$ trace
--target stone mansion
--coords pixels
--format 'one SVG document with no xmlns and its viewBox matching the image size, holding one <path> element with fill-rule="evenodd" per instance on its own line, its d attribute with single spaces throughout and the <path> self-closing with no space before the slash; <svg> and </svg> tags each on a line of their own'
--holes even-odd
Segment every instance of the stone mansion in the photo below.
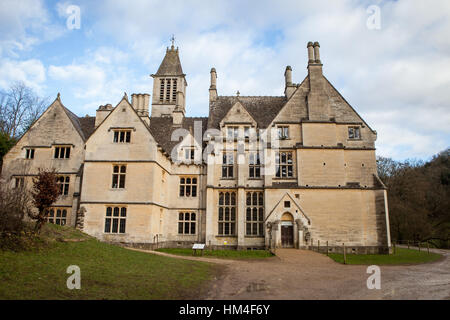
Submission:
<svg viewBox="0 0 450 320">
<path fill-rule="evenodd" d="M 100 240 L 138 246 L 150 246 L 155 243 L 169 247 L 185 247 L 200 243 L 219 248 L 247 249 L 284 247 L 307 248 L 328 243 L 330 250 L 338 250 L 344 242 L 349 251 L 364 253 L 388 252 L 390 246 L 389 223 L 386 188 L 377 175 L 375 152 L 376 133 L 323 75 L 318 42 L 307 44 L 308 53 L 307 74 L 301 83 L 293 83 L 291 66 L 285 68 L 285 88 L 283 96 L 219 96 L 216 69 L 210 69 L 209 117 L 186 117 L 187 81 L 180 62 L 178 48 L 170 47 L 153 78 L 153 94 L 132 94 L 130 99 L 126 93 L 116 106 L 109 104 L 98 107 L 95 117 L 78 117 L 63 105 L 60 94 L 3 159 L 2 178 L 13 188 L 29 184 L 40 168 L 53 168 L 57 170 L 61 196 L 48 211 L 48 222 L 76 227 Z"/>
</svg>

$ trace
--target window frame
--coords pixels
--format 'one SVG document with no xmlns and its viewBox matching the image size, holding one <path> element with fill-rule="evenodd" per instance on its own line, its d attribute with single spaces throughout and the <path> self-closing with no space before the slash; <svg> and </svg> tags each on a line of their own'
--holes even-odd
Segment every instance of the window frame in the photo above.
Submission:
<svg viewBox="0 0 450 320">
<path fill-rule="evenodd" d="M 279 140 L 285 140 L 290 139 L 290 137 L 289 126 L 287 125 L 279 125 L 281 126 L 277 126 L 277 136 Z"/>
<path fill-rule="evenodd" d="M 70 176 L 63 175 L 59 175 L 56 177 L 59 190 L 59 195 L 62 196 L 66 196 L 69 194 L 70 182 Z"/>
<path fill-rule="evenodd" d="M 234 152 L 223 152 L 222 157 L 222 165 L 221 169 L 222 173 L 222 179 L 233 179 L 234 177 Z"/>
<path fill-rule="evenodd" d="M 54 145 L 53 159 L 70 159 L 71 150 L 71 146 L 65 145 L 56 145 L 55 147 Z"/>
<path fill-rule="evenodd" d="M 125 189 L 126 187 L 126 175 L 127 165 L 123 164 L 113 164 L 112 166 L 113 170 L 112 175 L 112 181 L 111 188 L 114 189 Z M 115 170 L 116 166 L 118 168 L 117 173 Z M 125 168 L 123 171 L 121 169 Z"/>
<path fill-rule="evenodd" d="M 63 226 L 67 224 L 68 214 L 68 209 L 63 207 L 51 207 L 48 209 L 46 209 L 45 216 L 46 222 L 50 223 Z"/>
<path fill-rule="evenodd" d="M 198 177 L 194 176 L 181 176 L 179 182 L 179 197 L 183 197 L 192 198 L 197 197 L 198 191 Z M 188 189 L 189 191 L 189 196 L 188 193 Z M 189 179 L 189 184 L 188 182 Z"/>
<path fill-rule="evenodd" d="M 25 159 L 30 160 L 34 159 L 35 153 L 35 148 L 25 148 Z"/>
<path fill-rule="evenodd" d="M 218 214 L 217 218 L 218 224 L 218 236 L 227 236 L 232 237 L 237 235 L 236 225 L 237 217 L 237 196 L 236 192 L 232 191 L 219 191 L 218 210 Z M 228 213 L 228 218 L 226 217 Z"/>
<path fill-rule="evenodd" d="M 126 234 L 126 222 L 128 214 L 126 206 L 106 206 L 105 221 L 104 226 L 103 233 L 108 234 Z"/>
<path fill-rule="evenodd" d="M 258 152 L 250 152 L 249 155 L 249 178 L 254 179 L 260 179 L 261 177 L 261 164 L 260 153 Z M 255 158 L 256 156 L 256 160 L 255 162 Z"/>
<path fill-rule="evenodd" d="M 122 144 L 126 144 L 131 143 L 131 131 L 133 130 L 127 129 L 114 129 L 113 132 L 113 143 Z"/>
<path fill-rule="evenodd" d="M 197 213 L 195 212 L 179 212 L 178 217 L 178 235 L 196 235 L 197 233 Z"/>
<path fill-rule="evenodd" d="M 348 133 L 348 140 L 361 140 L 361 126 L 349 126 L 347 131 Z"/>
<path fill-rule="evenodd" d="M 292 151 L 278 151 L 275 155 L 275 176 L 278 178 L 294 178 L 294 152 Z M 283 155 L 285 156 L 286 161 L 282 163 Z"/>
<path fill-rule="evenodd" d="M 245 236 L 250 237 L 264 237 L 264 193 L 261 191 L 247 191 L 246 194 L 245 222 Z"/>
</svg>

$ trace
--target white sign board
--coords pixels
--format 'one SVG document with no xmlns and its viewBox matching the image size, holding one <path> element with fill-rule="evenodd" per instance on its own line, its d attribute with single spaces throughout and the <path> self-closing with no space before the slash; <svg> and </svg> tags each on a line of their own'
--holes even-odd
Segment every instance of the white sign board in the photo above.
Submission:
<svg viewBox="0 0 450 320">
<path fill-rule="evenodd" d="M 205 246 L 205 244 L 194 244 L 192 248 L 193 249 L 198 249 L 203 250 Z"/>
</svg>

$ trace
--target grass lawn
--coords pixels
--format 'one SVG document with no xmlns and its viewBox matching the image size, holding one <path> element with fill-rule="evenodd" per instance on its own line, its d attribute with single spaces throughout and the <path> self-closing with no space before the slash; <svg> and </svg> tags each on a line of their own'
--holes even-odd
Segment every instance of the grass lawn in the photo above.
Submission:
<svg viewBox="0 0 450 320">
<path fill-rule="evenodd" d="M 255 259 L 271 257 L 274 256 L 269 251 L 265 250 L 211 250 L 205 249 L 202 256 L 209 257 L 221 258 L 234 259 Z M 192 249 L 188 248 L 162 248 L 156 250 L 158 251 L 178 255 L 188 256 L 192 256 Z"/>
<path fill-rule="evenodd" d="M 217 270 L 213 265 L 207 263 L 169 258 L 130 250 L 100 242 L 71 228 L 46 225 L 46 246 L 26 251 L 0 251 L 0 299 L 199 299 L 204 293 L 205 285 L 214 275 Z M 81 289 L 69 290 L 66 285 L 67 278 L 71 275 L 66 273 L 66 268 L 71 265 L 76 265 L 80 267 L 81 273 Z M 56 240 L 50 241 L 48 234 L 53 232 L 62 236 L 67 233 L 68 238 L 86 238 L 84 242 L 61 242 Z"/>
<path fill-rule="evenodd" d="M 346 256 L 347 264 L 372 265 L 391 265 L 412 264 L 416 264 L 430 262 L 440 259 L 442 255 L 434 253 L 429 253 L 425 250 L 420 251 L 412 249 L 396 248 L 396 254 L 386 255 L 379 254 L 373 255 L 365 255 L 347 254 Z M 343 254 L 329 254 L 329 257 L 336 261 L 336 262 L 343 263 Z"/>
</svg>

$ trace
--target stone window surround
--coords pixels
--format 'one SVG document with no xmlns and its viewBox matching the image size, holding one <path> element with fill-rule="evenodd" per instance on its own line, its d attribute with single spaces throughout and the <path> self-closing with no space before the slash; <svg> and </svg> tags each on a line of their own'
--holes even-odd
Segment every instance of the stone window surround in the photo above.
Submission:
<svg viewBox="0 0 450 320">
<path fill-rule="evenodd" d="M 105 206 L 106 211 L 105 218 L 105 222 L 103 232 L 105 234 L 118 234 L 126 235 L 126 220 L 128 212 L 127 211 L 127 206 L 110 206 Z"/>
<path fill-rule="evenodd" d="M 235 191 L 219 191 L 218 208 L 218 214 L 217 218 L 218 224 L 218 236 L 236 236 L 236 224 L 237 218 L 236 214 L 237 208 L 237 195 Z"/>
<path fill-rule="evenodd" d="M 194 212 L 179 212 L 178 219 L 178 235 L 196 235 L 197 233 L 197 214 Z M 180 231 L 180 226 L 182 230 L 182 232 L 180 232 Z M 188 229 L 187 233 L 186 229 Z M 191 231 L 194 230 L 194 232 Z"/>
<path fill-rule="evenodd" d="M 263 191 L 247 191 L 246 194 L 246 200 L 245 221 L 246 225 L 245 230 L 245 237 L 264 237 L 264 195 Z M 256 232 L 252 232 L 256 229 Z M 248 232 L 250 228 L 250 234 Z"/>
<path fill-rule="evenodd" d="M 179 183 L 180 187 L 179 192 L 179 197 L 184 198 L 189 197 L 187 198 L 192 198 L 197 197 L 198 193 L 198 178 L 195 176 L 180 176 L 180 180 Z M 187 190 L 189 189 L 190 191 L 188 196 Z M 190 182 L 187 182 L 189 178 Z"/>
<path fill-rule="evenodd" d="M 111 190 L 122 190 L 126 189 L 126 169 L 127 165 L 126 164 L 122 164 L 114 163 L 116 164 L 112 164 L 112 179 Z M 116 168 L 117 166 L 117 170 L 116 172 Z"/>
</svg>

